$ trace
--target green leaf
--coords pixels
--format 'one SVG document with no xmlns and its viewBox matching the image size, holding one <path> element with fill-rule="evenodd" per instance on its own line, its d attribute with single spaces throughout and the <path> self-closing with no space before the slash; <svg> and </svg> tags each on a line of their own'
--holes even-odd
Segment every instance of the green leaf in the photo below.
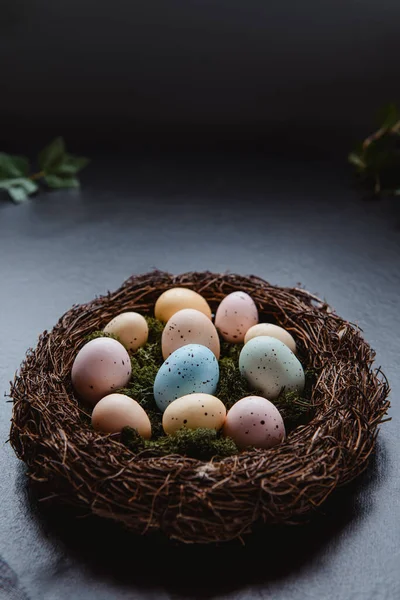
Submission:
<svg viewBox="0 0 400 600">
<path fill-rule="evenodd" d="M 400 119 L 400 115 L 397 106 L 393 103 L 391 103 L 381 111 L 381 116 L 380 114 L 382 124 L 382 128 L 387 129 L 391 129 Z"/>
<path fill-rule="evenodd" d="M 396 196 L 400 196 L 400 187 L 398 190 L 397 188 L 394 192 L 395 197 Z"/>
<path fill-rule="evenodd" d="M 4 153 L 0 153 L 0 180 L 5 179 L 22 177 L 26 176 L 29 172 L 29 161 L 26 157 L 20 156 L 11 155 Z"/>
<path fill-rule="evenodd" d="M 34 193 L 39 189 L 36 183 L 27 178 L 14 178 L 0 181 L 0 190 L 2 189 L 8 192 L 13 201 L 19 203 L 27 200 L 28 196 Z"/>
<path fill-rule="evenodd" d="M 366 165 L 363 159 L 363 157 L 358 154 L 354 152 L 353 152 L 348 155 L 348 161 L 355 166 L 360 170 L 363 171 L 366 169 Z"/>
<path fill-rule="evenodd" d="M 53 172 L 60 176 L 74 175 L 76 174 L 88 165 L 90 161 L 88 158 L 82 157 L 76 157 L 72 155 L 66 154 L 61 164 L 59 164 Z"/>
<path fill-rule="evenodd" d="M 64 177 L 54 174 L 46 174 L 44 179 L 49 187 L 54 189 L 71 188 L 79 188 L 80 184 L 78 179 L 74 177 Z"/>
<path fill-rule="evenodd" d="M 51 172 L 59 165 L 63 162 L 66 152 L 65 143 L 63 137 L 57 137 L 47 146 L 41 151 L 38 157 L 38 161 L 40 168 L 44 171 Z"/>
<path fill-rule="evenodd" d="M 375 172 L 379 172 L 385 169 L 391 168 L 400 167 L 400 155 L 398 147 L 397 138 L 389 133 L 385 133 L 382 137 L 371 142 L 364 152 L 364 160 L 369 169 L 373 170 Z"/>
<path fill-rule="evenodd" d="M 10 187 L 8 191 L 9 195 L 11 198 L 15 203 L 21 203 L 27 200 L 28 199 L 28 195 L 26 191 L 21 187 Z"/>
</svg>

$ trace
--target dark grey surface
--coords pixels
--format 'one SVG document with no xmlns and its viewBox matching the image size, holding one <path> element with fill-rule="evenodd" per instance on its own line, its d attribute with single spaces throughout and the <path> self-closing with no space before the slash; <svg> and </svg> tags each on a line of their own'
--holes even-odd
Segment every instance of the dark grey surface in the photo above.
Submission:
<svg viewBox="0 0 400 600">
<path fill-rule="evenodd" d="M 28 137 L 61 134 L 90 138 L 101 144 L 107 138 L 130 144 L 132 140 L 153 138 L 171 143 L 182 137 L 194 143 L 199 140 L 265 137 L 269 140 L 284 137 L 289 146 L 311 144 L 327 151 L 336 140 L 345 149 L 372 127 L 375 113 L 381 106 L 400 99 L 400 82 L 396 74 L 398 70 L 400 5 L 398 0 L 310 0 L 301 3 L 291 0 L 144 0 L 140 2 L 91 0 L 2 0 L 0 24 L 1 87 L 0 102 L 1 136 L 14 142 L 17 135 Z"/>
<path fill-rule="evenodd" d="M 84 191 L 43 195 L 20 207 L 0 198 L 0 332 L 0 391 L 5 391 L 27 348 L 35 344 L 39 332 L 50 327 L 74 303 L 84 302 L 119 285 L 129 274 L 145 272 L 155 267 L 177 273 L 193 269 L 255 273 L 279 285 L 293 285 L 299 282 L 329 301 L 340 315 L 359 324 L 377 353 L 377 365 L 381 365 L 392 385 L 392 421 L 382 426 L 378 451 L 367 473 L 358 482 L 335 495 L 312 524 L 303 528 L 266 531 L 250 539 L 245 547 L 236 544 L 217 548 L 172 548 L 161 540 L 135 540 L 98 521 L 77 521 L 68 513 L 40 508 L 27 489 L 23 466 L 17 461 L 9 444 L 1 444 L 0 577 L 0 599 L 37 600 L 119 600 L 125 598 L 208 598 L 296 600 L 368 600 L 394 600 L 400 597 L 399 404 L 399 308 L 400 200 L 365 201 L 351 186 L 345 170 L 322 162 L 287 164 L 264 157 L 206 156 L 127 158 L 117 166 L 104 159 L 97 159 L 84 176 Z M 7 440 L 12 405 L 3 403 L 0 413 L 0 440 Z"/>
</svg>

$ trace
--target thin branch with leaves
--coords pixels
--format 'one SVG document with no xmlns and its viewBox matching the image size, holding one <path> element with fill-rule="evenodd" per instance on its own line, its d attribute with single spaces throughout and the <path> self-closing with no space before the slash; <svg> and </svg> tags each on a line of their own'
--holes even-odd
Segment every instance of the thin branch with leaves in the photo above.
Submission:
<svg viewBox="0 0 400 600">
<path fill-rule="evenodd" d="M 50 189 L 71 188 L 78 188 L 80 184 L 77 174 L 90 162 L 88 158 L 75 156 L 67 152 L 64 139 L 59 137 L 54 140 L 39 153 L 37 160 L 39 170 L 32 172 L 30 161 L 27 157 L 0 153 L 0 191 L 4 190 L 14 202 L 19 203 L 25 201 L 39 190 L 39 184 L 44 184 Z"/>
<path fill-rule="evenodd" d="M 354 166 L 363 183 L 372 188 L 375 195 L 387 194 L 400 195 L 400 114 L 396 105 L 390 104 L 381 115 L 381 126 L 364 140 L 348 157 L 349 162 Z"/>
</svg>

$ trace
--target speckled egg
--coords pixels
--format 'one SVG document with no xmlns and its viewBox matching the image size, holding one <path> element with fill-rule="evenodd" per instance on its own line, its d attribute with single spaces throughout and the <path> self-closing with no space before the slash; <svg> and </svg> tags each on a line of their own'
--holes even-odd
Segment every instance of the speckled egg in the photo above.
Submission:
<svg viewBox="0 0 400 600">
<path fill-rule="evenodd" d="M 269 323 L 260 323 L 253 326 L 247 331 L 244 340 L 245 345 L 249 340 L 259 336 L 267 336 L 275 338 L 286 344 L 293 353 L 296 353 L 296 345 L 295 341 L 290 333 L 283 328 L 277 325 Z"/>
<path fill-rule="evenodd" d="M 74 389 L 78 396 L 83 400 L 93 405 L 97 403 L 100 399 L 117 389 L 125 386 L 129 381 L 131 374 L 131 363 L 128 353 L 122 344 L 114 339 L 105 337 L 101 337 L 90 341 L 80 350 L 75 359 L 72 368 L 71 376 Z"/>
<path fill-rule="evenodd" d="M 220 356 L 220 343 L 218 333 L 215 327 L 209 318 L 199 311 L 194 309 L 183 309 L 174 314 L 168 321 L 163 331 L 162 338 L 162 351 L 164 360 L 177 349 L 190 343 L 200 344 L 207 347 L 213 352 L 218 360 Z"/>
<path fill-rule="evenodd" d="M 135 351 L 140 347 L 146 344 L 148 337 L 148 326 L 144 317 L 136 312 L 126 312 L 118 315 L 109 322 L 104 329 L 104 332 L 114 334 L 127 350 Z"/>
<path fill-rule="evenodd" d="M 164 413 L 162 422 L 165 433 L 171 434 L 182 428 L 194 429 L 205 428 L 218 430 L 222 428 L 226 415 L 226 409 L 223 403 L 219 399 L 212 395 L 203 393 L 193 393 L 179 398 L 170 404 L 166 409 Z"/>
<path fill-rule="evenodd" d="M 303 368 L 300 362 L 290 349 L 281 341 L 271 337 L 265 336 L 259 336 L 250 340 L 243 348 L 240 354 L 239 361 L 239 367 L 242 375 L 245 377 L 252 387 L 260 391 L 271 400 L 279 396 L 280 392 L 284 389 L 287 391 L 296 391 L 301 392 L 304 387 L 305 380 Z"/>
<path fill-rule="evenodd" d="M 224 426 L 224 434 L 232 438 L 239 448 L 244 448 L 248 446 L 253 446 L 257 448 L 270 448 L 282 442 L 285 437 L 285 429 L 283 420 L 281 415 L 277 408 L 267 399 L 259 396 L 248 396 L 235 403 L 229 411 L 226 418 Z"/>
<path fill-rule="evenodd" d="M 217 359 L 211 350 L 203 345 L 195 344 L 189 344 L 178 349 L 171 354 L 159 369 L 154 382 L 154 398 L 160 410 L 164 411 L 169 404 L 178 398 L 185 395 L 198 392 L 209 394 L 214 394 L 216 390 L 219 378 L 219 368 Z"/>
<path fill-rule="evenodd" d="M 161 321 L 166 322 L 177 312 L 183 309 L 188 308 L 194 309 L 199 311 L 206 315 L 210 320 L 212 315 L 211 310 L 206 300 L 201 295 L 194 291 L 186 288 L 171 288 L 160 295 L 155 304 L 155 317 Z"/>
<path fill-rule="evenodd" d="M 258 323 L 258 313 L 257 308 L 252 298 L 246 292 L 233 292 L 224 298 L 221 302 L 217 310 L 215 318 L 215 325 L 223 338 L 227 341 L 233 343 L 243 342 L 245 335 L 249 328 Z"/>
<path fill-rule="evenodd" d="M 137 401 L 124 394 L 115 393 L 103 397 L 95 406 L 92 413 L 92 425 L 95 430 L 107 433 L 114 433 L 122 431 L 124 427 L 128 426 L 136 430 L 144 439 L 150 439 L 151 435 L 151 424 L 148 416 L 144 410 Z"/>
</svg>

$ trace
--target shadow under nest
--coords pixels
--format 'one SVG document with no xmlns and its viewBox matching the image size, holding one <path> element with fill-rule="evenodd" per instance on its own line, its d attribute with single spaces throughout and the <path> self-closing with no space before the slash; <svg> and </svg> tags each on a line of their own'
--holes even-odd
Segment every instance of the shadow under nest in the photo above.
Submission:
<svg viewBox="0 0 400 600">
<path fill-rule="evenodd" d="M 28 474 L 37 485 L 42 496 L 73 505 L 87 513 L 116 520 L 132 531 L 140 534 L 161 531 L 171 538 L 186 542 L 208 543 L 240 538 L 251 531 L 253 524 L 299 523 L 325 500 L 336 487 L 352 480 L 365 469 L 375 444 L 377 428 L 389 408 L 387 399 L 389 387 L 382 373 L 373 369 L 374 353 L 362 337 L 359 329 L 333 313 L 328 305 L 304 290 L 276 287 L 259 278 L 207 273 L 189 273 L 177 276 L 155 271 L 126 281 L 118 290 L 87 304 L 74 307 L 62 317 L 52 331 L 41 336 L 37 348 L 29 352 L 12 386 L 11 394 L 14 404 L 11 432 L 11 443 L 18 456 L 28 464 Z M 130 450 L 117 435 L 104 436 L 91 429 L 71 389 L 70 372 L 75 355 L 93 331 L 101 329 L 116 313 L 130 310 L 151 315 L 157 296 L 174 285 L 188 287 L 202 294 L 214 311 L 222 299 L 231 292 L 241 290 L 250 294 L 263 318 L 281 325 L 295 336 L 303 366 L 316 375 L 309 399 L 312 408 L 312 419 L 291 429 L 284 443 L 268 450 L 249 450 L 207 462 L 181 455 L 147 456 Z"/>
</svg>

